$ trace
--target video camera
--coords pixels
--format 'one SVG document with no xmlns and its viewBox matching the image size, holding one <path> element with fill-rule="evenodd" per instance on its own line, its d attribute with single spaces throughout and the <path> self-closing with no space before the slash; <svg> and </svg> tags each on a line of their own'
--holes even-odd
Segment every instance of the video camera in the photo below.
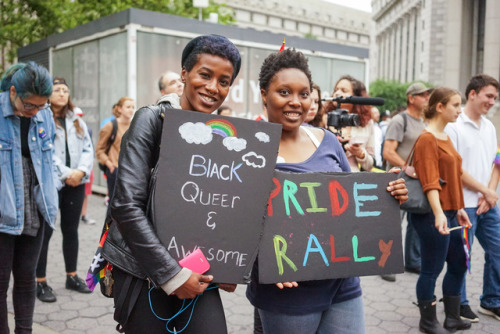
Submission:
<svg viewBox="0 0 500 334">
<path fill-rule="evenodd" d="M 351 114 L 345 109 L 341 109 L 341 104 L 344 103 L 364 105 L 382 105 L 386 102 L 381 98 L 362 97 L 352 96 L 344 97 L 341 96 L 337 97 L 331 97 L 322 99 L 322 101 L 331 101 L 336 102 L 337 109 L 332 111 L 328 112 L 328 118 L 327 125 L 335 128 L 340 130 L 344 127 L 353 126 L 360 126 L 360 119 L 359 115 L 355 114 Z"/>
<path fill-rule="evenodd" d="M 322 99 L 322 101 L 331 101 L 336 102 L 336 109 L 328 112 L 327 124 L 327 128 L 336 135 L 342 138 L 342 128 L 347 127 L 359 126 L 361 123 L 359 114 L 351 114 L 345 109 L 341 109 L 341 104 L 344 103 L 364 105 L 382 105 L 385 103 L 384 99 L 380 98 L 350 96 L 344 97 L 340 96 L 338 97 L 331 97 Z M 329 127 L 334 127 L 336 131 L 331 131 Z M 347 143 L 343 142 L 342 144 L 343 146 Z"/>
</svg>

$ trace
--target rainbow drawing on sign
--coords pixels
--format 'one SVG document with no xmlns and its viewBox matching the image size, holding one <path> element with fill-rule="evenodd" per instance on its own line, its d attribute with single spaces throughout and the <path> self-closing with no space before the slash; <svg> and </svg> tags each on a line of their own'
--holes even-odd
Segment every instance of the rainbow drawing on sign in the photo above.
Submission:
<svg viewBox="0 0 500 334">
<path fill-rule="evenodd" d="M 210 120 L 205 123 L 206 125 L 211 127 L 212 129 L 212 133 L 216 134 L 224 138 L 229 137 L 234 137 L 238 134 L 237 133 L 236 129 L 233 124 L 226 120 L 222 119 L 214 119 Z"/>
</svg>

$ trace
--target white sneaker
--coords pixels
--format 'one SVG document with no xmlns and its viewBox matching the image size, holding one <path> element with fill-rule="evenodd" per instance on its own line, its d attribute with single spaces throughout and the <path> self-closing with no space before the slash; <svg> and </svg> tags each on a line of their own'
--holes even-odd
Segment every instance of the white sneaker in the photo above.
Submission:
<svg viewBox="0 0 500 334">
<path fill-rule="evenodd" d="M 96 222 L 95 220 L 86 216 L 82 216 L 81 219 L 82 222 L 86 224 L 91 225 L 95 224 Z"/>
</svg>

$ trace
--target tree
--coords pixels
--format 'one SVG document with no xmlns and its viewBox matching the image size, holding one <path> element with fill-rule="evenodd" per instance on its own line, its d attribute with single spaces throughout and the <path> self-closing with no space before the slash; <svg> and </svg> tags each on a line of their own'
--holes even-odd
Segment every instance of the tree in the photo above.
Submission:
<svg viewBox="0 0 500 334">
<path fill-rule="evenodd" d="M 397 81 L 393 80 L 388 80 L 377 79 L 370 84 L 370 96 L 384 98 L 386 103 L 382 106 L 377 107 L 381 111 L 387 110 L 392 111 L 401 106 L 405 106 L 407 102 L 406 99 L 406 91 L 413 82 L 407 83 L 401 83 Z M 434 85 L 424 82 L 427 87 L 431 87 Z"/>
<path fill-rule="evenodd" d="M 23 46 L 47 37 L 53 34 L 61 32 L 97 19 L 132 7 L 137 8 L 192 18 L 198 18 L 198 8 L 193 7 L 192 0 L 109 0 L 105 1 L 95 0 L 0 0 L 0 47 L 1 51 L 0 66 L 0 73 L 4 72 L 7 66 L 15 61 L 17 49 Z M 233 11 L 225 6 L 210 1 L 209 7 L 202 9 L 203 19 L 207 19 L 210 13 L 218 13 L 218 21 L 222 24 L 231 24 L 235 22 Z"/>
</svg>

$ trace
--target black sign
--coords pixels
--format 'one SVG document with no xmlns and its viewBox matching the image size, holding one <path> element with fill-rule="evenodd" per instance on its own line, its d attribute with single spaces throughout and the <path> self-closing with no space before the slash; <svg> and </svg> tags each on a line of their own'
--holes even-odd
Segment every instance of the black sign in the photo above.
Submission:
<svg viewBox="0 0 500 334">
<path fill-rule="evenodd" d="M 274 184 L 268 203 L 267 216 L 259 252 L 259 283 L 314 280 L 403 272 L 402 245 L 399 204 L 386 189 L 390 180 L 396 179 L 396 174 L 388 173 L 290 173 L 275 171 Z"/>
<path fill-rule="evenodd" d="M 247 282 L 258 248 L 267 202 L 272 185 L 272 180 L 281 132 L 281 125 L 179 110 L 167 110 L 164 122 L 154 203 L 155 220 L 158 227 L 157 233 L 171 255 L 179 261 L 199 247 L 210 263 L 211 268 L 207 274 L 214 274 L 214 282 L 235 283 L 243 283 Z"/>
</svg>

